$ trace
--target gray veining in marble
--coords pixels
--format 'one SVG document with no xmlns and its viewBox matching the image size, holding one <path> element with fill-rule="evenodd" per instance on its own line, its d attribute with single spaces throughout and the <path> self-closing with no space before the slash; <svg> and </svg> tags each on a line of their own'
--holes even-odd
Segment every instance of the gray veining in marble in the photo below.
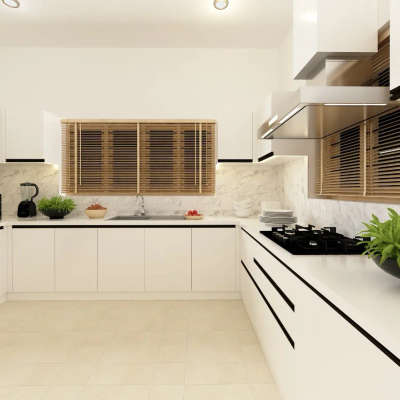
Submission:
<svg viewBox="0 0 400 400">
<path fill-rule="evenodd" d="M 260 212 L 260 202 L 267 200 L 278 200 L 281 196 L 279 192 L 281 188 L 273 170 L 268 165 L 258 164 L 243 165 L 219 164 L 216 173 L 216 196 L 145 196 L 145 208 L 149 213 L 158 214 L 182 213 L 189 209 L 197 209 L 207 215 L 232 215 L 233 201 L 251 198 L 254 202 L 254 216 Z M 0 192 L 3 197 L 3 216 L 15 216 L 20 197 L 19 184 L 23 182 L 33 182 L 39 185 L 40 191 L 38 199 L 44 196 L 53 196 L 59 194 L 59 172 L 55 166 L 44 164 L 39 165 L 33 164 L 1 164 L 0 169 Z M 132 214 L 136 209 L 136 196 L 71 196 L 78 206 L 71 215 L 76 216 L 82 214 L 85 208 L 94 202 L 98 202 L 108 208 L 108 214 Z"/>
</svg>

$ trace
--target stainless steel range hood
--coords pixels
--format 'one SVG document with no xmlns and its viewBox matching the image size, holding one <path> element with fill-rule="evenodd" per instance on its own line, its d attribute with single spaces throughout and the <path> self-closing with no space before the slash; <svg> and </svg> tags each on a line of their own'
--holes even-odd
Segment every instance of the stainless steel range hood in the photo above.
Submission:
<svg viewBox="0 0 400 400">
<path fill-rule="evenodd" d="M 321 138 L 384 112 L 399 105 L 390 101 L 389 87 L 351 86 L 305 86 L 294 92 L 277 93 L 273 95 L 271 103 L 271 117 L 259 128 L 259 137 L 263 139 L 288 139 L 292 138 L 305 139 L 312 139 Z"/>
</svg>

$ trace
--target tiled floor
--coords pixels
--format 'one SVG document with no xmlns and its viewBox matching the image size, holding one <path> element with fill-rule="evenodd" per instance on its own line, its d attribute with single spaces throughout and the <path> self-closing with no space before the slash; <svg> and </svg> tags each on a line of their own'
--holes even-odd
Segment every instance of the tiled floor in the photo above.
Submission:
<svg viewBox="0 0 400 400">
<path fill-rule="evenodd" d="M 129 302 L 10 302 L 0 305 L 0 400 L 90 400 L 143 400 L 278 400 L 278 394 L 247 315 L 240 301 L 191 301 Z"/>
</svg>

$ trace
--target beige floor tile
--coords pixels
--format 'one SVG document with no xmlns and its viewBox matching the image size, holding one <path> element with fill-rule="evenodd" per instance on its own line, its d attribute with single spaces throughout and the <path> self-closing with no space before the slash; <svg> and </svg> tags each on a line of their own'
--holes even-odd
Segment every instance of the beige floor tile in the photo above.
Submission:
<svg viewBox="0 0 400 400">
<path fill-rule="evenodd" d="M 179 386 L 169 385 L 160 385 L 156 386 L 151 386 L 149 393 L 149 400 L 184 400 L 184 386 L 180 385 Z"/>
<path fill-rule="evenodd" d="M 254 344 L 250 345 L 241 345 L 241 357 L 242 361 L 246 363 L 259 362 L 265 362 L 265 358 L 262 350 L 259 344 Z"/>
<path fill-rule="evenodd" d="M 183 385 L 185 382 L 185 364 L 181 363 L 160 363 L 152 365 L 153 370 L 152 383 L 156 385 Z"/>
<path fill-rule="evenodd" d="M 256 385 L 250 385 L 250 389 L 252 394 L 252 400 L 281 400 L 281 398 L 279 394 L 275 385 L 275 384 L 261 384 Z"/>
<path fill-rule="evenodd" d="M 152 383 L 152 379 L 153 369 L 151 364 L 104 364 L 100 366 L 89 380 L 89 383 L 93 385 L 144 385 Z"/>
<path fill-rule="evenodd" d="M 274 381 L 270 370 L 265 362 L 256 362 L 254 363 L 248 363 L 244 364 L 247 379 L 247 383 L 258 384 L 267 384 L 274 383 Z"/>
<path fill-rule="evenodd" d="M 46 392 L 42 400 L 86 400 L 87 395 L 86 394 L 86 386 L 50 386 Z"/>
<path fill-rule="evenodd" d="M 248 385 L 189 385 L 185 387 L 185 394 L 184 399 L 187 400 L 252 400 L 252 395 L 250 389 Z"/>
<path fill-rule="evenodd" d="M 25 385 L 32 373 L 33 368 L 31 364 L 20 364 L 8 363 L 6 364 L 2 362 L 0 365 L 0 386 L 17 385 Z"/>
<path fill-rule="evenodd" d="M 146 386 L 115 385 L 114 385 L 90 385 L 85 388 L 83 399 L 86 400 L 149 400 L 149 388 Z"/>
<path fill-rule="evenodd" d="M 22 387 L 14 387 L 0 388 L 0 400 L 44 400 L 47 391 L 47 387 L 31 387 L 26 386 Z"/>
<path fill-rule="evenodd" d="M 244 365 L 240 363 L 201 363 L 195 362 L 186 364 L 186 376 L 185 383 L 190 385 L 203 384 L 242 384 L 247 383 L 246 371 Z"/>
</svg>

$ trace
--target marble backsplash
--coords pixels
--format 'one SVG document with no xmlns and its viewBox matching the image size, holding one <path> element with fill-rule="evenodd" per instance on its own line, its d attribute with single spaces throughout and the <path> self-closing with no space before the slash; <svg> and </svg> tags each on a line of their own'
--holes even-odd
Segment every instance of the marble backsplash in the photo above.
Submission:
<svg viewBox="0 0 400 400">
<path fill-rule="evenodd" d="M 208 215 L 233 215 L 233 201 L 251 198 L 254 202 L 254 216 L 260 212 L 260 202 L 270 200 L 275 201 L 282 197 L 281 193 L 282 187 L 277 179 L 275 170 L 265 164 L 248 164 L 244 165 L 236 164 L 219 164 L 216 173 L 216 196 L 145 196 L 145 203 L 146 211 L 153 214 L 159 214 L 182 213 L 189 209 L 197 209 Z M 55 166 L 46 164 L 1 164 L 0 169 L 0 192 L 2 196 L 2 211 L 3 217 L 15 217 L 18 205 L 21 199 L 19 184 L 25 182 L 33 182 L 39 186 L 40 192 L 38 199 L 59 194 L 59 171 Z M 71 215 L 80 216 L 87 206 L 97 201 L 109 209 L 108 215 L 117 214 L 132 214 L 136 209 L 136 196 L 68 196 L 73 198 L 77 206 Z"/>
<path fill-rule="evenodd" d="M 281 203 L 285 208 L 294 209 L 300 223 L 308 224 L 309 223 L 318 226 L 336 226 L 339 232 L 348 235 L 353 236 L 363 229 L 362 222 L 366 222 L 370 220 L 372 213 L 383 219 L 387 219 L 387 208 L 390 207 L 400 212 L 400 204 L 388 204 L 365 202 L 359 202 L 318 199 L 314 199 L 308 198 L 308 185 L 307 162 L 306 158 L 298 158 L 282 166 L 276 170 L 276 180 L 281 183 L 282 190 L 278 191 Z"/>
</svg>

